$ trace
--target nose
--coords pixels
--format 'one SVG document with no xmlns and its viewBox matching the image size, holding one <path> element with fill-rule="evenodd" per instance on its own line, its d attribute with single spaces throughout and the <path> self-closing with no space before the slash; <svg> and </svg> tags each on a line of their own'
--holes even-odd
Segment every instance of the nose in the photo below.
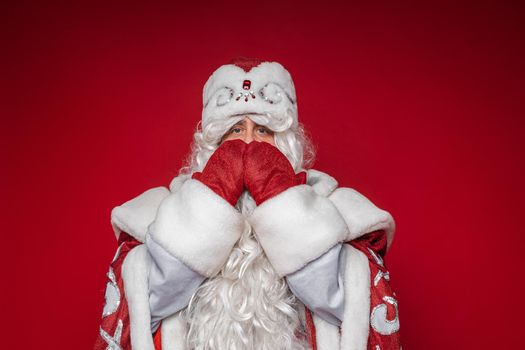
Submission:
<svg viewBox="0 0 525 350">
<path fill-rule="evenodd" d="M 251 128 L 247 130 L 244 136 L 244 141 L 245 143 L 249 143 L 253 141 L 254 139 L 253 128 L 252 130 Z"/>
</svg>

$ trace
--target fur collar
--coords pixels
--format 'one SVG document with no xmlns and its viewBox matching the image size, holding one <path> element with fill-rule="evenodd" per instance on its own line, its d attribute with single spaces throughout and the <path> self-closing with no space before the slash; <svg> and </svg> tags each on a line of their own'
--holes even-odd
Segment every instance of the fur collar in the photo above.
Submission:
<svg viewBox="0 0 525 350">
<path fill-rule="evenodd" d="M 394 221 L 389 213 L 376 207 L 372 202 L 355 190 L 347 188 L 337 188 L 338 184 L 337 180 L 326 173 L 310 168 L 307 172 L 307 184 L 311 186 L 318 195 L 329 197 L 334 201 L 339 210 L 344 210 L 343 216 L 350 230 L 349 240 L 354 239 L 373 230 L 384 229 L 387 233 L 389 247 L 393 238 L 395 227 Z M 111 213 L 111 223 L 117 239 L 122 231 L 127 232 L 139 241 L 144 242 L 149 225 L 154 221 L 161 202 L 171 193 L 176 193 L 183 183 L 192 176 L 182 173 L 171 180 L 169 187 L 158 187 L 150 189 L 132 199 L 113 209 Z"/>
</svg>

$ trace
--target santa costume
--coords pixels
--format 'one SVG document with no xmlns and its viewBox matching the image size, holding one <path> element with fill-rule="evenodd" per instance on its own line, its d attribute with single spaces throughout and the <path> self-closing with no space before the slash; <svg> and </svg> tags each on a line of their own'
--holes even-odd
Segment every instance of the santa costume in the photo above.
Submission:
<svg viewBox="0 0 525 350">
<path fill-rule="evenodd" d="M 216 70 L 204 85 L 202 122 L 196 134 L 191 161 L 167 187 L 152 188 L 112 210 L 111 220 L 119 245 L 109 270 L 101 323 L 95 349 L 151 350 L 244 349 L 391 350 L 400 348 L 398 307 L 396 297 L 389 285 L 390 278 L 383 259 L 392 242 L 395 226 L 393 218 L 354 189 L 339 186 L 334 178 L 323 172 L 305 167 L 301 127 L 298 122 L 295 90 L 290 74 L 280 63 L 237 58 Z M 236 122 L 246 117 L 275 131 L 275 145 L 264 142 L 235 140 L 220 142 L 226 131 Z"/>
</svg>

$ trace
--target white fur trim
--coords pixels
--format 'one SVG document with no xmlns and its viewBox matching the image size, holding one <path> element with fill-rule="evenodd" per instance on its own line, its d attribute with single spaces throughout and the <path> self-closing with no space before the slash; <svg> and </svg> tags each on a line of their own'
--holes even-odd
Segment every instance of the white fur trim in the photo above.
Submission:
<svg viewBox="0 0 525 350">
<path fill-rule="evenodd" d="M 180 312 L 179 312 L 163 320 L 161 326 L 161 340 L 162 350 L 185 350 L 187 349 L 186 345 L 187 327 L 185 322 Z"/>
<path fill-rule="evenodd" d="M 226 261 L 234 245 L 240 237 L 246 224 L 243 215 L 220 196 L 198 180 L 188 179 L 180 188 L 178 192 L 170 195 L 162 202 L 158 210 L 156 220 L 149 226 L 149 233 L 154 241 L 160 245 L 169 253 L 203 276 L 210 277 L 216 274 Z"/>
<path fill-rule="evenodd" d="M 202 124 L 204 129 L 211 120 L 224 119 L 233 115 L 246 114 L 263 114 L 270 113 L 277 117 L 291 116 L 293 124 L 297 124 L 297 110 L 295 90 L 292 79 L 288 71 L 280 64 L 276 62 L 264 62 L 247 72 L 241 68 L 232 64 L 223 65 L 212 74 L 206 83 L 203 90 L 203 101 Z M 243 80 L 251 80 L 251 90 L 256 98 L 250 96 L 246 102 L 244 98 L 236 99 L 239 93 L 244 93 Z M 280 94 L 274 103 L 270 103 L 259 93 L 266 84 L 272 84 L 266 94 L 274 92 Z"/>
<path fill-rule="evenodd" d="M 315 191 L 318 194 L 325 197 L 331 194 L 337 187 L 338 183 L 336 179 L 329 175 L 323 172 L 313 169 L 308 169 L 307 172 L 307 184 L 311 186 Z"/>
<path fill-rule="evenodd" d="M 343 320 L 341 327 L 342 331 L 341 336 L 341 349 L 363 350 L 367 349 L 370 321 L 370 271 L 368 258 L 360 251 L 348 244 L 344 244 L 344 249 L 346 249 L 346 261 L 344 285 L 345 295 L 345 303 Z"/>
<path fill-rule="evenodd" d="M 151 319 L 149 306 L 148 289 L 148 275 L 151 262 L 145 245 L 139 245 L 131 250 L 126 257 L 122 266 L 122 276 L 124 283 L 125 295 L 127 300 L 129 313 L 131 343 L 133 349 L 150 350 L 154 350 L 154 346 L 151 331 Z"/>
<path fill-rule="evenodd" d="M 189 174 L 180 174 L 172 179 L 170 183 L 169 188 L 172 193 L 177 192 L 185 181 L 191 178 L 191 175 Z"/>
<path fill-rule="evenodd" d="M 315 327 L 316 336 L 316 340 L 317 350 L 336 350 L 340 349 L 340 336 L 339 327 L 330 323 L 326 321 L 314 314 L 313 315 L 313 319 Z"/>
<path fill-rule="evenodd" d="M 292 187 L 269 199 L 256 208 L 249 219 L 270 262 L 278 274 L 282 276 L 295 272 L 327 251 L 336 244 L 346 238 L 348 234 L 345 222 L 331 201 L 326 198 L 315 193 L 310 185 L 300 185 Z"/>
<path fill-rule="evenodd" d="M 390 246 L 394 237 L 395 227 L 395 223 L 391 215 L 386 211 L 380 209 L 364 196 L 353 189 L 344 187 L 337 189 L 328 197 L 335 205 L 344 219 L 349 229 L 349 234 L 346 238 L 347 242 L 368 233 L 378 230 L 385 230 L 387 237 L 387 250 Z"/>
<path fill-rule="evenodd" d="M 141 242 L 144 243 L 148 225 L 154 220 L 158 207 L 163 199 L 170 193 L 168 189 L 164 187 L 157 187 L 146 191 L 140 195 L 126 202 L 120 206 L 115 207 L 111 213 L 111 223 L 117 239 L 122 231 L 126 232 Z"/>
</svg>

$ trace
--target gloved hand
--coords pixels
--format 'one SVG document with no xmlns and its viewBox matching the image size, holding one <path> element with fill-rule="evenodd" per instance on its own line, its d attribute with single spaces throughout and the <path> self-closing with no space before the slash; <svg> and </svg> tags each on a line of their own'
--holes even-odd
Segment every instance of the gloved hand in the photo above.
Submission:
<svg viewBox="0 0 525 350">
<path fill-rule="evenodd" d="M 270 144 L 262 142 L 251 142 L 246 148 L 244 156 L 244 181 L 245 185 L 258 205 L 247 219 L 254 231 L 269 261 L 279 276 L 283 277 L 295 272 L 322 255 L 347 236 L 348 229 L 347 225 L 336 208 L 327 197 L 317 194 L 313 187 L 305 185 L 307 176 L 305 172 L 295 174 L 292 166 L 284 154 Z"/>
<path fill-rule="evenodd" d="M 196 172 L 192 175 L 192 179 L 196 179 L 203 183 L 227 201 L 234 207 L 242 192 L 244 186 L 243 181 L 243 157 L 247 145 L 243 140 L 237 139 L 223 142 L 215 151 L 211 156 L 202 172 Z"/>
<path fill-rule="evenodd" d="M 251 141 L 246 147 L 244 154 L 244 184 L 254 199 L 257 205 L 259 205 L 268 199 L 275 196 L 291 187 L 306 183 L 306 172 L 295 173 L 291 164 L 284 154 L 276 147 L 266 142 Z"/>
</svg>

